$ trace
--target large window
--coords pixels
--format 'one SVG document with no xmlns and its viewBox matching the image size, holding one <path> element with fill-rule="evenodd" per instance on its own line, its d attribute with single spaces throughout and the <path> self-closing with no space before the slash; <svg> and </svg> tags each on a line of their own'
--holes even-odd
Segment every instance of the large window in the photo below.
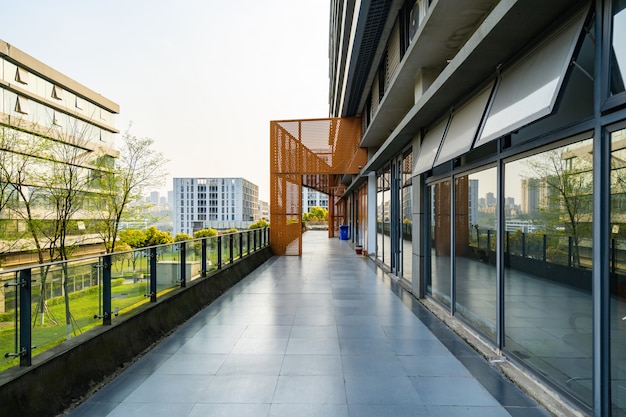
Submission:
<svg viewBox="0 0 626 417">
<path fill-rule="evenodd" d="M 505 348 L 565 390 L 589 405 L 592 400 L 592 311 L 591 282 L 592 252 L 592 139 L 587 139 L 505 164 L 505 196 L 514 206 L 506 209 L 504 245 Z"/>
<path fill-rule="evenodd" d="M 626 129 L 611 133 L 611 220 L 610 283 L 611 295 L 610 299 L 611 343 L 611 382 L 612 416 L 626 417 L 626 357 L 623 353 L 626 349 Z"/>
<path fill-rule="evenodd" d="M 413 202 L 412 188 L 413 154 L 411 152 L 403 158 L 402 165 L 402 187 L 401 192 L 402 208 L 400 221 L 402 222 L 401 229 L 401 239 L 402 245 L 401 249 L 402 257 L 402 276 L 411 282 L 412 279 L 412 200 Z"/>
<path fill-rule="evenodd" d="M 431 246 L 429 268 L 430 266 L 430 274 L 427 274 L 426 285 L 426 292 L 434 298 L 450 308 L 451 302 L 451 231 L 450 227 L 451 217 L 451 184 L 450 180 L 445 180 L 429 186 L 431 220 L 430 231 L 430 238 Z"/>
<path fill-rule="evenodd" d="M 456 312 L 473 326 L 494 340 L 496 336 L 496 283 L 497 279 L 495 251 L 497 247 L 496 242 L 497 206 L 497 171 L 495 167 L 455 178 L 455 254 Z"/>
<path fill-rule="evenodd" d="M 391 181 L 391 172 L 389 167 L 378 177 L 377 204 L 377 258 L 389 266 L 391 244 L 390 243 L 390 227 L 391 215 L 390 211 L 391 205 L 391 195 L 390 191 Z"/>
</svg>

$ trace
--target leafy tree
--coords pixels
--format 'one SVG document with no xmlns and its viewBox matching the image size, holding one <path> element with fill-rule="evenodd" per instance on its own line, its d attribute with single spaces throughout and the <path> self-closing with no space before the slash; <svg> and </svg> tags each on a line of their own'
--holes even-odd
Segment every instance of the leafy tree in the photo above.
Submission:
<svg viewBox="0 0 626 417">
<path fill-rule="evenodd" d="M 153 246 L 166 244 L 173 243 L 173 239 L 170 233 L 159 230 L 154 226 L 150 226 L 145 232 L 146 238 L 145 246 Z"/>
<path fill-rule="evenodd" d="M 128 245 L 131 249 L 138 249 L 146 246 L 147 236 L 145 232 L 141 230 L 137 229 L 127 229 L 119 232 L 119 236 L 120 244 L 124 244 Z"/>
<path fill-rule="evenodd" d="M 228 229 L 224 230 L 223 229 L 222 234 L 227 234 L 236 233 L 239 231 L 235 228 L 232 228 Z"/>
<path fill-rule="evenodd" d="M 174 238 L 174 242 L 178 242 L 191 240 L 192 238 L 193 237 L 186 233 L 177 233 Z"/>
<path fill-rule="evenodd" d="M 195 232 L 194 231 L 193 237 L 195 238 L 214 237 L 218 235 L 218 231 L 212 228 L 205 228 L 207 229 L 202 229 Z"/>
<path fill-rule="evenodd" d="M 248 229 L 252 229 L 265 228 L 269 226 L 269 224 L 266 219 L 261 219 L 256 222 L 250 225 Z"/>
<path fill-rule="evenodd" d="M 103 175 L 99 182 L 102 193 L 102 214 L 100 236 L 108 252 L 113 252 L 119 232 L 120 221 L 128 214 L 129 208 L 141 200 L 146 188 L 151 187 L 157 187 L 161 185 L 166 175 L 165 165 L 168 162 L 161 153 L 153 149 L 154 141 L 149 138 L 140 138 L 130 133 L 130 126 L 123 135 L 119 158 L 115 162 L 115 167 Z"/>
</svg>

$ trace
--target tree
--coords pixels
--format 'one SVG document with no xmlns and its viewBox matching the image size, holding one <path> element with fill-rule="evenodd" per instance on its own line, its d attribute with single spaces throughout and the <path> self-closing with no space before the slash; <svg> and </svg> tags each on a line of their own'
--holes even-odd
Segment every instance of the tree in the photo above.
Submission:
<svg viewBox="0 0 626 417">
<path fill-rule="evenodd" d="M 528 164 L 537 176 L 540 188 L 543 195 L 539 212 L 547 231 L 554 232 L 558 227 L 562 227 L 565 233 L 573 239 L 573 266 L 580 266 L 580 252 L 579 248 L 580 238 L 591 236 L 592 192 L 593 181 L 592 174 L 592 165 L 590 151 L 590 146 L 586 140 L 584 142 L 551 150 L 530 158 Z"/>
<path fill-rule="evenodd" d="M 177 233 L 174 237 L 174 242 L 179 242 L 191 240 L 192 238 L 193 237 L 186 233 Z"/>
<path fill-rule="evenodd" d="M 173 239 L 170 233 L 159 230 L 154 226 L 150 226 L 145 232 L 146 238 L 145 246 L 153 246 L 166 244 L 173 243 Z"/>
<path fill-rule="evenodd" d="M 134 249 L 138 249 L 146 246 L 147 237 L 145 232 L 141 230 L 137 229 L 127 229 L 119 232 L 119 239 L 121 244 L 127 244 L 130 248 Z"/>
<path fill-rule="evenodd" d="M 141 200 L 145 189 L 149 187 L 157 187 L 161 185 L 166 175 L 165 165 L 168 162 L 161 153 L 153 149 L 154 141 L 149 138 L 140 138 L 130 133 L 130 126 L 123 135 L 119 158 L 115 161 L 115 168 L 101 178 L 100 185 L 103 194 L 101 199 L 103 208 L 100 235 L 103 242 L 108 252 L 113 252 L 119 232 L 120 221 L 124 218 L 129 208 L 135 203 Z"/>
<path fill-rule="evenodd" d="M 248 229 L 252 229 L 265 228 L 269 226 L 269 224 L 265 219 L 261 219 L 256 222 L 250 225 Z"/>
<path fill-rule="evenodd" d="M 218 235 L 218 231 L 212 228 L 205 228 L 207 229 L 202 229 L 195 232 L 194 231 L 193 237 L 196 238 L 214 237 Z"/>
</svg>

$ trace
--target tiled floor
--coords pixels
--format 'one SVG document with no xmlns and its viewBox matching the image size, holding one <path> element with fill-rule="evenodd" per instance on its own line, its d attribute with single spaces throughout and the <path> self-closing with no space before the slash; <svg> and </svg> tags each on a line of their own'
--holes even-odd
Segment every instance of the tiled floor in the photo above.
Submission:
<svg viewBox="0 0 626 417">
<path fill-rule="evenodd" d="M 540 408 L 500 375 L 460 339 L 409 297 L 396 285 L 369 261 L 355 254 L 348 242 L 327 238 L 326 232 L 306 232 L 303 257 L 274 257 L 210 306 L 193 318 L 71 413 L 71 417 L 122 416 L 234 416 L 309 417 L 454 416 L 548 416 Z"/>
</svg>

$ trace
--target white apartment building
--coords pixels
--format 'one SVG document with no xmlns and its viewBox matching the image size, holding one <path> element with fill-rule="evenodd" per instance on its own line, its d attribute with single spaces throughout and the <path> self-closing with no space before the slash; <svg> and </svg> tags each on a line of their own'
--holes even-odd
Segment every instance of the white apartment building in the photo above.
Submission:
<svg viewBox="0 0 626 417">
<path fill-rule="evenodd" d="M 303 213 L 309 212 L 312 207 L 319 207 L 324 208 L 328 210 L 328 195 L 318 191 L 306 187 L 302 189 L 302 209 Z"/>
<path fill-rule="evenodd" d="M 258 220 L 259 205 L 258 186 L 243 178 L 173 178 L 173 201 L 171 202 L 173 209 L 173 234 L 186 233 L 192 236 L 195 231 L 207 228 L 213 228 L 219 230 L 234 228 L 239 229 L 245 229 Z"/>
</svg>

